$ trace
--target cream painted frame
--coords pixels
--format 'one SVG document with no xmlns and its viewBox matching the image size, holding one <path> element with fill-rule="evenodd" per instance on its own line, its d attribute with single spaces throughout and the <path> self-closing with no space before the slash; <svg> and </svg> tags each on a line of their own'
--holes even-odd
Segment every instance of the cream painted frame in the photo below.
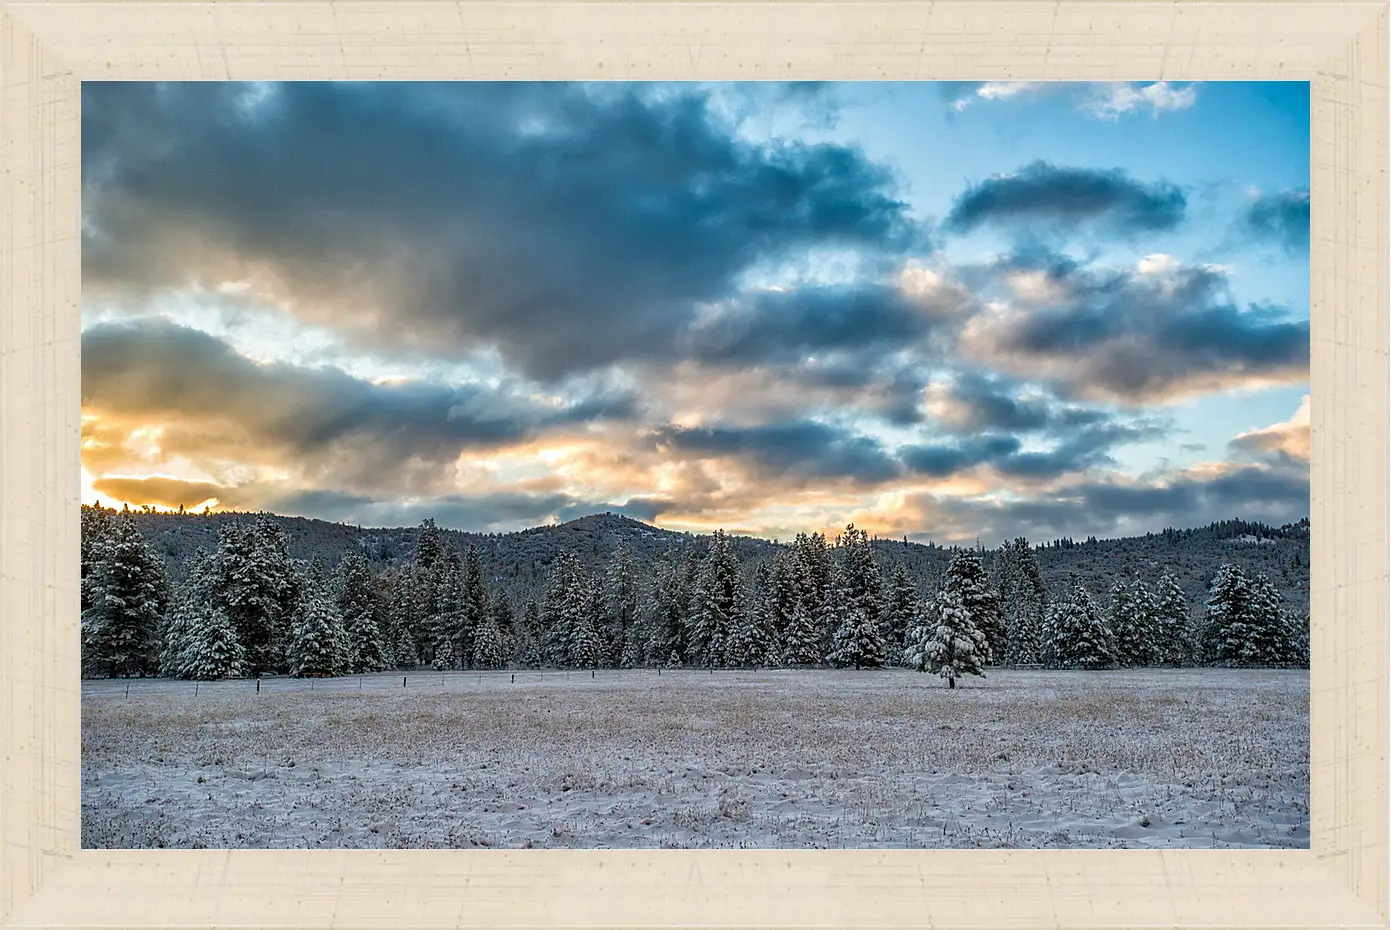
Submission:
<svg viewBox="0 0 1391 930">
<path fill-rule="evenodd" d="M 18 927 L 371 927 L 711 925 L 969 927 L 1275 927 L 1388 926 L 1388 6 L 1381 2 L 932 2 L 241 2 L 106 2 L 0 0 L 0 592 L 0 925 Z M 79 349 L 79 82 L 83 79 L 399 79 L 422 78 L 828 79 L 1276 79 L 1312 81 L 1312 596 L 1313 610 L 1311 850 L 1294 852 L 530 851 L 84 851 L 79 849 L 78 523 Z"/>
</svg>

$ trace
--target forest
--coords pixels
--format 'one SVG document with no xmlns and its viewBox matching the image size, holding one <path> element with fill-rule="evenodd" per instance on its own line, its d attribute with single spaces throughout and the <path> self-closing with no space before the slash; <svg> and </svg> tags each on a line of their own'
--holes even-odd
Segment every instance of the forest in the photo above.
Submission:
<svg viewBox="0 0 1391 930">
<path fill-rule="evenodd" d="M 1239 521 L 1118 540 L 1054 540 L 1039 546 L 1017 537 L 991 550 L 872 538 L 852 524 L 833 539 L 813 532 L 783 543 L 716 532 L 707 536 L 670 532 L 609 513 L 511 534 L 473 535 L 442 529 L 429 519 L 413 530 L 372 530 L 267 514 L 134 512 L 87 505 L 82 508 L 82 666 L 86 677 L 153 676 L 202 680 L 275 675 L 322 677 L 425 666 L 438 669 L 703 667 L 872 669 L 902 665 L 938 675 L 949 685 L 994 666 L 1094 669 L 1153 666 L 1308 667 L 1308 522 L 1277 528 Z"/>
</svg>

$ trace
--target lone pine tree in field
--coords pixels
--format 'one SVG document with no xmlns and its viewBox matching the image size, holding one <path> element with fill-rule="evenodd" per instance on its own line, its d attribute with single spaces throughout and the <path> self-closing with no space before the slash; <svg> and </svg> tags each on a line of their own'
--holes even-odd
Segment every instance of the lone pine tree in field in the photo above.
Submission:
<svg viewBox="0 0 1391 930">
<path fill-rule="evenodd" d="M 1157 621 L 1157 646 L 1155 659 L 1158 663 L 1177 667 L 1187 665 L 1196 660 L 1198 647 L 1195 636 L 1188 601 L 1175 576 L 1167 571 L 1161 576 L 1158 585 Z"/>
<path fill-rule="evenodd" d="M 1066 598 L 1054 606 L 1045 628 L 1046 647 L 1044 660 L 1051 668 L 1099 669 L 1114 666 L 1115 660 L 1114 637 L 1097 608 L 1091 595 L 1076 575 L 1071 578 Z"/>
<path fill-rule="evenodd" d="M 82 616 L 83 665 L 92 672 L 111 676 L 155 673 L 158 663 L 158 637 L 168 600 L 167 584 L 163 570 L 136 527 L 133 517 L 127 514 L 117 519 L 105 538 L 95 545 L 88 575 L 83 581 L 88 606 Z"/>
<path fill-rule="evenodd" d="M 922 672 L 932 672 L 945 679 L 949 688 L 955 688 L 955 680 L 968 674 L 983 677 L 989 649 L 985 634 L 975 626 L 971 612 L 965 608 L 955 587 L 948 585 L 942 589 L 934 600 L 926 604 L 909 630 L 905 650 L 905 664 Z"/>
</svg>

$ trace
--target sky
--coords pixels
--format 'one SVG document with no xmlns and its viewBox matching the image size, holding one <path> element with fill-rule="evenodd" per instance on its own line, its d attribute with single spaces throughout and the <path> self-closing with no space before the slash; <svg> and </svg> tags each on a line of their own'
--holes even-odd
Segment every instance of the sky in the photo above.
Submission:
<svg viewBox="0 0 1391 930">
<path fill-rule="evenodd" d="M 1235 518 L 1285 524 L 1309 515 L 1309 104 L 1307 83 L 773 83 L 717 84 L 83 83 L 82 495 L 85 502 L 271 512 L 373 526 L 408 526 L 430 516 L 446 527 L 498 533 L 611 510 L 672 530 L 736 532 L 778 538 L 854 524 L 882 536 L 951 542 L 1124 536 Z"/>
</svg>

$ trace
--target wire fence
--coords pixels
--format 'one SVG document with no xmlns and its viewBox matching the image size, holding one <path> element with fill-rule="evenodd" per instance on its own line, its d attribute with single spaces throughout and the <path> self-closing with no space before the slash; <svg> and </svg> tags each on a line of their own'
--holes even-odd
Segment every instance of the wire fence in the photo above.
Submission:
<svg viewBox="0 0 1391 930">
<path fill-rule="evenodd" d="M 192 681 L 153 678 L 91 679 L 82 682 L 82 698 L 113 699 L 166 695 L 177 696 L 260 694 L 315 692 L 335 693 L 368 691 L 380 693 L 405 690 L 464 691 L 512 685 L 570 682 L 577 684 L 651 679 L 654 683 L 662 677 L 716 676 L 785 673 L 781 669 L 721 668 L 616 669 L 432 670 L 427 668 L 327 678 L 297 678 L 285 676 L 211 681 Z"/>
</svg>

